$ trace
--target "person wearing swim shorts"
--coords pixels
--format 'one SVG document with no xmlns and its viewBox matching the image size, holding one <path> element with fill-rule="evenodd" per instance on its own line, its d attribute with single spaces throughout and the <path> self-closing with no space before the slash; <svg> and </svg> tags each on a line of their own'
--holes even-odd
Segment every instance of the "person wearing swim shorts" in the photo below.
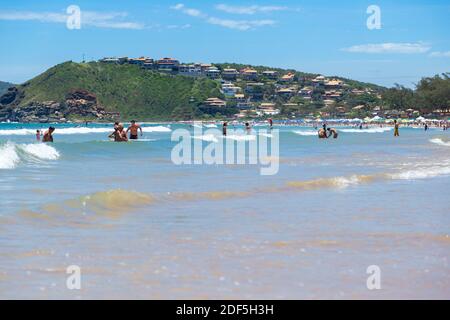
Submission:
<svg viewBox="0 0 450 320">
<path fill-rule="evenodd" d="M 130 127 L 128 127 L 127 131 L 126 129 L 126 133 L 127 135 L 129 131 L 130 132 L 130 136 L 129 139 L 132 140 L 137 140 L 138 138 L 138 130 L 140 130 L 141 136 L 142 138 L 143 132 L 142 128 L 140 125 L 136 124 L 136 121 L 132 119 Z"/>
<path fill-rule="evenodd" d="M 223 125 L 223 136 L 226 136 L 227 134 L 227 122 L 224 122 Z"/>
</svg>

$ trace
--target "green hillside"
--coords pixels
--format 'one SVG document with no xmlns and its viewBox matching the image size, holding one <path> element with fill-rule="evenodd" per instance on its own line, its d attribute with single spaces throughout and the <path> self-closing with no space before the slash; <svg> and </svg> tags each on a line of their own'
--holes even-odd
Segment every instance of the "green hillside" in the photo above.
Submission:
<svg viewBox="0 0 450 320">
<path fill-rule="evenodd" d="M 194 114 L 197 104 L 209 97 L 220 96 L 219 86 L 217 82 L 206 79 L 196 79 L 180 76 L 173 76 L 144 70 L 135 65 L 110 65 L 96 62 L 82 63 L 67 62 L 55 66 L 38 76 L 18 87 L 23 96 L 17 106 L 25 106 L 33 102 L 54 101 L 63 101 L 67 93 L 75 89 L 84 89 L 96 95 L 98 103 L 105 107 L 107 111 L 120 112 L 123 119 L 138 118 L 142 120 L 178 118 L 178 115 Z"/>
</svg>

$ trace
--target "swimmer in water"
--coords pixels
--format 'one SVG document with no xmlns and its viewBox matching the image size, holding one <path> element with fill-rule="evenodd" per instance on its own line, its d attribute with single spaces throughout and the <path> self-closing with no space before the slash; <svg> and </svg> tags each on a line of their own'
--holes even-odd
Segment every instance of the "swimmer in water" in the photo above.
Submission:
<svg viewBox="0 0 450 320">
<path fill-rule="evenodd" d="M 38 128 L 38 130 L 36 130 L 36 140 L 39 141 L 41 140 L 41 132 Z"/>
<path fill-rule="evenodd" d="M 327 137 L 326 130 L 322 128 L 323 129 L 319 129 L 318 134 L 319 139 L 326 139 Z"/>
<path fill-rule="evenodd" d="M 397 121 L 398 120 L 394 120 L 394 137 L 398 137 L 399 135 L 399 125 Z"/>
<path fill-rule="evenodd" d="M 248 121 L 247 123 L 246 121 L 245 126 L 247 134 L 251 134 L 251 127 Z"/>
<path fill-rule="evenodd" d="M 223 125 L 223 136 L 226 136 L 227 134 L 227 122 L 224 122 Z"/>
<path fill-rule="evenodd" d="M 115 125 L 115 130 L 111 135 L 110 133 L 109 138 L 114 138 L 114 141 L 117 142 L 126 142 L 128 141 L 127 134 L 121 124 L 120 124 L 116 126 Z"/>
<path fill-rule="evenodd" d="M 327 130 L 329 133 L 328 137 L 327 138 L 331 137 L 332 134 L 333 136 L 333 138 L 336 139 L 338 138 L 338 133 L 336 129 L 332 128 L 328 128 Z"/>
<path fill-rule="evenodd" d="M 53 142 L 53 137 L 52 135 L 55 130 L 55 128 L 53 127 L 49 127 L 49 129 L 45 132 L 43 137 L 42 142 Z"/>
<path fill-rule="evenodd" d="M 273 128 L 273 121 L 270 117 L 268 120 L 270 129 L 271 131 Z"/>
<path fill-rule="evenodd" d="M 138 138 L 138 130 L 140 130 L 141 136 L 142 138 L 143 132 L 142 128 L 140 125 L 136 124 L 136 121 L 132 119 L 130 127 L 128 127 L 127 131 L 126 129 L 126 133 L 127 135 L 130 130 L 130 135 L 129 139 L 132 140 L 137 140 Z"/>
</svg>

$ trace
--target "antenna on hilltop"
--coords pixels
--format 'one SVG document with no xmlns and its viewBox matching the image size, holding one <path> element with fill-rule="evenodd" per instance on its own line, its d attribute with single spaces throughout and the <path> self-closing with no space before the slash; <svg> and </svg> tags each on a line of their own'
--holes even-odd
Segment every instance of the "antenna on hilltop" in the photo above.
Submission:
<svg viewBox="0 0 450 320">
<path fill-rule="evenodd" d="M 85 63 L 85 55 L 83 52 L 83 54 L 82 57 L 83 55 L 82 62 L 83 63 Z"/>
</svg>

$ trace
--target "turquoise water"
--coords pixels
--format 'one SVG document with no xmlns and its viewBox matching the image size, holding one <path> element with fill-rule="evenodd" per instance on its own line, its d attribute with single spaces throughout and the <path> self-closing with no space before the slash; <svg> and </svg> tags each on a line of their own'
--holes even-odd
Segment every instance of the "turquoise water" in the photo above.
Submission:
<svg viewBox="0 0 450 320">
<path fill-rule="evenodd" d="M 86 128 L 72 124 L 56 125 L 55 143 L 50 145 L 35 143 L 34 131 L 43 125 L 0 123 L 0 298 L 139 298 L 311 299 L 324 298 L 340 299 L 351 298 L 450 298 L 449 254 L 450 250 L 450 136 L 448 131 L 401 128 L 400 137 L 394 140 L 392 129 L 375 127 L 367 129 L 339 128 L 339 139 L 318 140 L 312 127 L 279 127 L 279 155 L 271 158 L 279 162 L 279 173 L 262 177 L 259 165 L 175 165 L 171 160 L 171 150 L 178 143 L 171 141 L 171 133 L 180 127 L 192 131 L 192 126 L 180 124 L 145 124 L 143 141 L 128 143 L 114 143 L 106 139 L 112 125 L 91 124 Z M 82 290 L 68 290 L 66 268 L 71 265 L 79 265 L 82 273 Z M 381 290 L 368 291 L 366 268 L 375 264 L 381 268 Z M 206 133 L 202 136 L 204 146 L 222 142 L 220 135 L 212 138 Z M 256 140 L 258 133 L 266 127 L 255 127 L 253 133 Z"/>
</svg>

